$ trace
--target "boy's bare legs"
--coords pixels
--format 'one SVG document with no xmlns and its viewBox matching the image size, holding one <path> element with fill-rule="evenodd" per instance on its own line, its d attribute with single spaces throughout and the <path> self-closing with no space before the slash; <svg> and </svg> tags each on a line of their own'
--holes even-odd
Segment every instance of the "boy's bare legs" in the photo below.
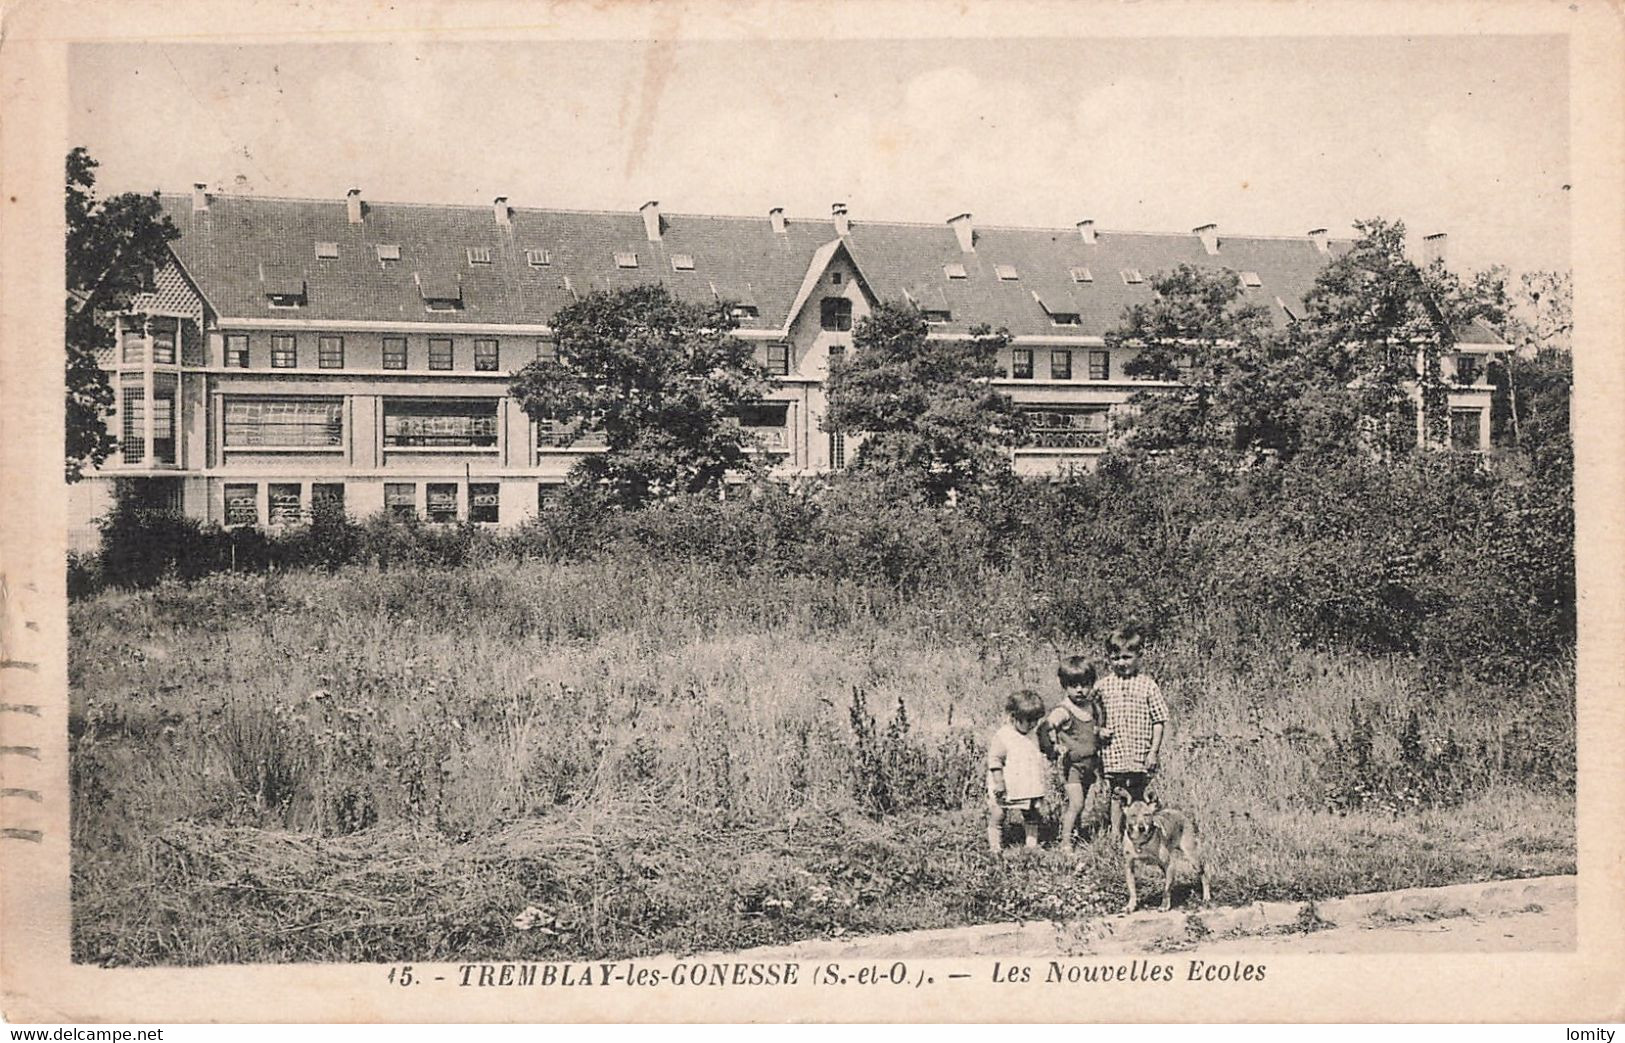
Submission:
<svg viewBox="0 0 1625 1043">
<path fill-rule="evenodd" d="M 1003 809 L 996 800 L 990 798 L 988 802 L 987 837 L 990 852 L 996 855 L 1000 853 L 1003 845 L 1002 832 L 1004 813 Z"/>
<path fill-rule="evenodd" d="M 1023 821 L 1023 825 L 1025 837 L 1025 848 L 1034 849 L 1038 848 L 1039 830 L 1039 824 L 1030 811 Z"/>
<path fill-rule="evenodd" d="M 1121 838 L 1123 831 L 1123 805 L 1121 795 L 1115 790 L 1110 795 L 1110 827 L 1114 838 Z"/>
<path fill-rule="evenodd" d="M 1063 853 L 1068 853 L 1072 850 L 1075 828 L 1085 805 L 1086 789 L 1082 783 L 1069 780 L 1064 784 L 1066 801 L 1063 811 L 1061 826 L 1060 848 Z"/>
</svg>

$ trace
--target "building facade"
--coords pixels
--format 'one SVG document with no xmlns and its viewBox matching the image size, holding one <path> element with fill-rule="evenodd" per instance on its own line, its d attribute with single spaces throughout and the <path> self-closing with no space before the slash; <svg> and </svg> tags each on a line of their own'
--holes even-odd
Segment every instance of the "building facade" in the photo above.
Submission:
<svg viewBox="0 0 1625 1043">
<path fill-rule="evenodd" d="M 222 525 L 280 525 L 297 521 L 324 498 L 359 516 L 387 510 L 434 520 L 513 524 L 543 508 L 580 455 L 603 449 L 531 420 L 507 393 L 511 373 L 552 350 L 551 318 L 560 308 L 588 293 L 659 281 L 684 300 L 734 302 L 739 336 L 751 340 L 777 383 L 774 392 L 741 419 L 760 435 L 783 477 L 844 467 L 855 445 L 821 427 L 830 360 L 851 349 L 852 329 L 879 300 L 907 300 L 921 310 L 936 339 L 962 338 L 977 324 L 1005 327 L 1014 335 L 997 384 L 1032 414 L 1033 444 L 1016 452 L 1017 472 L 1038 476 L 1089 465 L 1106 447 L 1113 411 L 1154 382 L 1126 378 L 1131 350 L 1107 348 L 1104 336 L 1131 303 L 1150 300 L 1150 277 L 1182 263 L 1229 267 L 1281 323 L 1295 320 L 1320 268 L 1348 246 L 1317 230 L 1303 237 L 1222 237 L 1211 224 L 1186 235 L 1097 231 L 1090 220 L 1068 229 L 977 227 L 968 213 L 939 225 L 856 221 L 837 203 L 828 219 L 790 220 L 778 208 L 759 218 L 665 215 L 654 201 L 629 214 L 523 209 L 499 197 L 489 208 L 369 203 L 354 189 L 341 201 L 212 195 L 198 185 L 191 194 L 160 197 L 181 232 L 155 288 L 117 318 L 116 345 L 102 360 L 116 392 L 110 425 L 120 450 L 70 492 L 75 542 L 91 538 L 91 523 L 122 495 Z M 1460 448 L 1488 448 L 1490 393 L 1483 362 L 1505 347 L 1487 326 L 1464 330 L 1446 365 L 1453 442 Z"/>
</svg>

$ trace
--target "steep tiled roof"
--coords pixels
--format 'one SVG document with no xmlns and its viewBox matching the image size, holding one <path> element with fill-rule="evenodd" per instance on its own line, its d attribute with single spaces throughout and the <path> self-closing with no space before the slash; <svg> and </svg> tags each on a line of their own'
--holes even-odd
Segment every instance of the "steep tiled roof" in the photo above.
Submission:
<svg viewBox="0 0 1625 1043">
<path fill-rule="evenodd" d="M 348 222 L 346 202 L 214 195 L 207 211 L 193 212 L 189 196 L 163 196 L 163 203 L 182 233 L 173 249 L 219 316 L 256 317 L 272 314 L 265 295 L 283 288 L 288 272 L 301 273 L 306 297 L 298 317 L 312 319 L 543 324 L 579 294 L 661 280 L 683 299 L 714 300 L 716 294 L 757 303 L 761 327 L 780 326 L 815 248 L 832 237 L 829 224 L 792 223 L 783 235 L 774 233 L 765 218 L 669 217 L 660 243 L 648 241 L 640 214 L 512 209 L 508 226 L 498 224 L 493 208 L 367 203 L 361 224 Z M 423 288 L 446 282 L 460 289 L 461 310 L 433 313 L 425 309 Z M 399 245 L 400 261 L 381 262 L 375 248 L 380 244 Z M 338 242 L 337 259 L 317 258 L 316 242 Z M 489 248 L 491 264 L 469 264 L 468 248 Z M 673 270 L 672 254 L 692 255 L 693 270 Z M 636 253 L 637 268 L 617 268 L 615 253 Z M 549 265 L 531 266 L 527 250 L 547 250 Z"/>
<path fill-rule="evenodd" d="M 349 223 L 346 201 L 215 195 L 206 211 L 193 212 L 190 195 L 165 195 L 162 202 L 183 234 L 173 249 L 216 313 L 229 318 L 288 315 L 268 307 L 267 294 L 305 291 L 302 319 L 547 324 L 557 310 L 586 292 L 660 281 L 681 298 L 705 302 L 720 296 L 756 304 L 760 316 L 744 325 L 769 330 L 783 326 L 813 263 L 831 257 L 836 233 L 829 220 L 790 220 L 781 234 L 764 218 L 664 215 L 660 242 L 648 241 L 642 214 L 512 208 L 505 226 L 491 207 L 366 203 L 362 223 Z M 949 225 L 853 221 L 845 245 L 868 285 L 883 298 L 913 300 L 921 309 L 950 312 L 949 333 L 983 322 L 1023 335 L 1101 336 L 1117 323 L 1126 305 L 1151 299 L 1150 277 L 1180 264 L 1215 265 L 1257 274 L 1260 285 L 1243 290 L 1281 320 L 1303 313 L 1302 301 L 1327 259 L 1309 238 L 1220 237 L 1218 254 L 1209 255 L 1197 235 L 1100 231 L 1091 244 L 1074 229 L 977 228 L 972 252 L 963 252 Z M 428 311 L 424 298 L 455 289 L 462 304 L 458 311 Z M 1076 312 L 1078 325 L 1057 326 L 1051 311 Z M 399 246 L 400 261 L 380 261 L 377 246 Z M 318 258 L 317 243 L 338 243 L 338 258 Z M 490 264 L 470 264 L 469 248 L 489 250 Z M 693 270 L 675 270 L 672 255 L 691 256 Z M 636 268 L 617 266 L 616 253 L 636 254 Z M 944 265 L 963 264 L 966 278 L 948 279 Z M 526 251 L 545 251 L 549 264 L 533 267 Z M 1001 264 L 1015 268 L 1017 279 L 1000 279 L 994 271 Z M 1120 273 L 1137 269 L 1147 280 L 1130 285 Z M 1092 281 L 1074 282 L 1073 268 L 1088 268 Z M 1349 248 L 1346 242 L 1331 243 L 1333 257 Z"/>
</svg>

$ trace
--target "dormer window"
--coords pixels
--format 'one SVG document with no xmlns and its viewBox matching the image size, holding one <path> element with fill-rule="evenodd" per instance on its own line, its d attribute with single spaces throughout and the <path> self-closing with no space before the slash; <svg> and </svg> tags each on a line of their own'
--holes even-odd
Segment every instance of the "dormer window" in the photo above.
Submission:
<svg viewBox="0 0 1625 1043">
<path fill-rule="evenodd" d="M 1019 274 L 1015 266 L 1004 264 L 995 265 L 995 272 L 998 278 L 1002 281 L 1015 281 L 1019 279 Z"/>
<path fill-rule="evenodd" d="M 315 242 L 315 256 L 319 259 L 337 259 L 339 256 L 339 243 L 328 241 L 327 242 Z"/>
<path fill-rule="evenodd" d="M 1240 273 L 1241 282 L 1243 286 L 1251 288 L 1257 288 L 1262 286 L 1261 278 L 1257 272 L 1245 271 Z"/>
<path fill-rule="evenodd" d="M 297 309 L 306 303 L 307 288 L 303 272 L 299 266 L 279 263 L 263 263 L 260 268 L 262 291 L 270 308 L 277 309 Z"/>
<path fill-rule="evenodd" d="M 468 265 L 490 265 L 492 261 L 490 247 L 470 247 L 466 250 Z"/>
<path fill-rule="evenodd" d="M 401 261 L 401 247 L 397 244 L 375 244 L 375 252 L 379 263 L 396 262 Z"/>
<path fill-rule="evenodd" d="M 961 280 L 967 278 L 967 272 L 965 267 L 962 263 L 954 262 L 943 265 L 946 278 L 953 280 Z"/>
<path fill-rule="evenodd" d="M 730 309 L 730 314 L 734 319 L 744 321 L 753 320 L 759 317 L 759 307 L 753 304 L 733 304 Z"/>
<path fill-rule="evenodd" d="M 695 263 L 692 255 L 686 254 L 673 254 L 671 258 L 672 267 L 674 271 L 693 271 L 695 268 Z"/>
<path fill-rule="evenodd" d="M 927 309 L 921 311 L 922 318 L 929 324 L 945 324 L 951 322 L 951 312 L 948 310 L 939 310 Z"/>
<path fill-rule="evenodd" d="M 459 277 L 454 274 L 430 272 L 428 273 L 415 273 L 414 277 L 417 282 L 426 310 L 432 312 L 448 312 L 460 310 L 462 306 L 462 288 Z"/>
<path fill-rule="evenodd" d="M 1050 314 L 1050 319 L 1053 324 L 1059 326 L 1076 326 L 1081 325 L 1080 314 L 1073 312 L 1055 312 Z"/>
<path fill-rule="evenodd" d="M 527 249 L 526 254 L 527 264 L 531 267 L 543 267 L 551 265 L 552 259 L 550 251 L 543 249 Z"/>
<path fill-rule="evenodd" d="M 639 267 L 638 256 L 635 252 L 615 252 L 614 257 L 615 263 L 618 268 L 625 269 L 634 269 Z"/>
<path fill-rule="evenodd" d="M 1089 268 L 1080 266 L 1070 268 L 1070 274 L 1071 278 L 1074 283 L 1091 283 L 1093 280 L 1093 276 Z"/>
<path fill-rule="evenodd" d="M 1144 278 L 1142 272 L 1136 268 L 1124 269 L 1120 273 L 1124 283 L 1130 285 L 1136 285 L 1144 282 Z"/>
</svg>

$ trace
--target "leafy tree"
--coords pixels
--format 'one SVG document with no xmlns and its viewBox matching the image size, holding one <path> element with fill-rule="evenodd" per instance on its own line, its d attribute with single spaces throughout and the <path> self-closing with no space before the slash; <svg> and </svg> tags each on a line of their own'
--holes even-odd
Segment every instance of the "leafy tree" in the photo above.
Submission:
<svg viewBox="0 0 1625 1043">
<path fill-rule="evenodd" d="M 1236 272 L 1183 265 L 1152 280 L 1153 301 L 1128 307 L 1119 325 L 1105 335 L 1109 347 L 1137 347 L 1138 352 L 1125 367 L 1125 373 L 1134 378 L 1182 382 L 1179 388 L 1141 392 L 1132 400 L 1133 410 L 1125 422 L 1131 447 L 1160 450 L 1192 445 L 1225 450 L 1271 450 L 1291 453 L 1299 440 L 1291 425 L 1293 400 L 1313 379 L 1307 361 L 1284 331 L 1275 327 L 1266 306 L 1245 300 Z"/>
<path fill-rule="evenodd" d="M 1356 224 L 1361 238 L 1323 270 L 1307 298 L 1307 315 L 1289 326 L 1276 325 L 1266 307 L 1247 300 L 1233 271 L 1183 266 L 1152 279 L 1153 301 L 1127 308 L 1119 325 L 1107 335 L 1108 344 L 1140 349 L 1124 370 L 1132 377 L 1182 381 L 1181 388 L 1148 390 L 1136 396 L 1129 424 L 1129 446 L 1161 450 L 1196 447 L 1226 452 L 1268 450 L 1285 458 L 1305 450 L 1346 453 L 1360 445 L 1350 432 L 1366 429 L 1386 455 L 1407 453 L 1417 442 L 1416 394 L 1419 390 L 1431 443 L 1444 445 L 1448 438 L 1447 384 L 1439 360 L 1454 348 L 1457 331 L 1477 317 L 1497 324 L 1507 313 L 1504 273 L 1493 269 L 1465 281 L 1439 264 L 1419 265 L 1406 257 L 1404 225 L 1379 219 Z"/>
<path fill-rule="evenodd" d="M 829 406 L 823 423 L 825 430 L 863 433 L 852 464 L 853 473 L 873 477 L 901 493 L 935 504 L 946 502 L 950 494 L 975 491 L 1011 474 L 1009 450 L 1026 442 L 1026 417 L 1009 398 L 989 383 L 999 372 L 999 355 L 1010 343 L 1009 333 L 977 326 L 965 340 L 927 341 L 928 325 L 913 306 L 883 302 L 854 328 L 852 355 L 834 367 L 826 384 Z"/>
<path fill-rule="evenodd" d="M 730 471 L 758 471 L 751 434 L 739 424 L 740 408 L 761 400 L 769 387 L 764 369 L 754 361 L 752 345 L 730 334 L 735 325 L 726 303 L 706 307 L 677 300 L 661 285 L 646 285 L 613 292 L 593 292 L 555 315 L 556 356 L 532 362 L 513 377 L 512 392 L 533 419 L 565 425 L 573 440 L 587 433 L 602 432 L 608 452 L 588 455 L 576 465 L 574 481 L 601 490 L 616 506 L 635 507 L 672 496 L 718 489 Z"/>
<path fill-rule="evenodd" d="M 105 373 L 97 364 L 97 353 L 112 346 L 113 334 L 106 315 L 126 308 L 132 295 L 153 289 L 156 271 L 169 260 L 168 243 L 180 234 L 161 209 L 158 196 L 127 193 L 98 201 L 94 191 L 96 162 L 82 146 L 69 152 L 66 161 L 66 420 L 65 465 L 67 480 L 78 481 L 86 467 L 94 467 L 106 459 L 116 443 L 106 432 L 104 419 L 113 402 L 113 392 Z"/>
<path fill-rule="evenodd" d="M 1572 274 L 1568 272 L 1525 272 L 1500 330 L 1503 336 L 1517 351 L 1491 367 L 1489 377 L 1505 393 L 1497 395 L 1493 432 L 1496 440 L 1526 447 L 1536 457 L 1557 446 L 1553 438 L 1566 442 L 1568 435 L 1568 396 L 1572 381 Z"/>
<path fill-rule="evenodd" d="M 1426 442 L 1448 444 L 1447 383 L 1441 375 L 1440 358 L 1454 349 L 1457 331 L 1479 317 L 1496 326 L 1503 320 L 1507 304 L 1502 272 L 1489 270 L 1466 282 L 1438 261 L 1422 266 L 1406 257 L 1404 223 L 1379 218 L 1354 224 L 1360 235 L 1351 249 L 1326 266 L 1305 302 L 1310 314 L 1301 331 L 1307 351 L 1321 376 L 1353 394 L 1356 415 L 1373 430 L 1384 454 L 1404 454 L 1417 444 L 1414 390 L 1418 394 L 1427 421 Z"/>
</svg>

